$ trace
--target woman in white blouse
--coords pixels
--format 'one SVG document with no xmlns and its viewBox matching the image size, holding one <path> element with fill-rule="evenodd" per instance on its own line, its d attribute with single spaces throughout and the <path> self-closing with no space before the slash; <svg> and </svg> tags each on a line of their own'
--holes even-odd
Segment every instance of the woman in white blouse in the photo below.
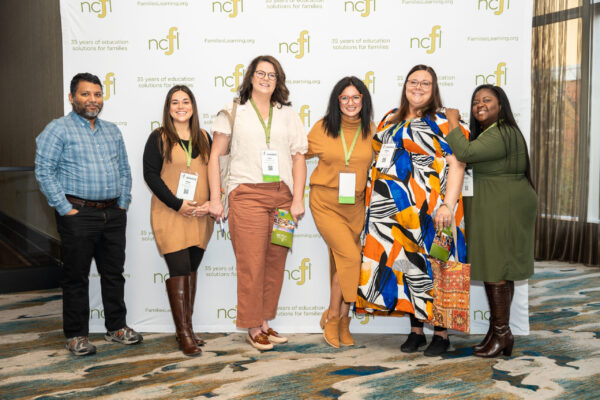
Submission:
<svg viewBox="0 0 600 400">
<path fill-rule="evenodd" d="M 273 56 L 258 56 L 248 66 L 239 91 L 239 102 L 233 114 L 233 102 L 224 107 L 231 115 L 235 115 L 233 140 L 230 121 L 226 113 L 219 113 L 212 125 L 213 143 L 208 168 L 210 191 L 209 213 L 218 221 L 225 219 L 221 197 L 222 189 L 229 199 L 229 227 L 237 265 L 237 327 L 248 329 L 247 341 L 258 350 L 271 350 L 274 344 L 285 343 L 288 339 L 281 336 L 269 326 L 269 321 L 275 318 L 282 285 L 288 248 L 271 243 L 271 234 L 277 208 L 290 211 L 295 223 L 304 215 L 304 189 L 306 178 L 305 154 L 308 146 L 306 133 L 298 115 L 294 112 L 288 99 L 289 91 L 285 84 L 285 74 L 279 62 Z M 230 177 L 228 187 L 220 188 L 219 156 L 226 154 L 231 139 Z"/>
</svg>

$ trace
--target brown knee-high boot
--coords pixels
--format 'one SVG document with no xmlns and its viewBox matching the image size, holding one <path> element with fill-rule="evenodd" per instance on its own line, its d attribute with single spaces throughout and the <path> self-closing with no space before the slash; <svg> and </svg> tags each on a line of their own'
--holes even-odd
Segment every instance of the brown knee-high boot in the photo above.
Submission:
<svg viewBox="0 0 600 400">
<path fill-rule="evenodd" d="M 201 355 L 202 351 L 197 345 L 193 338 L 193 334 L 191 327 L 190 315 L 188 310 L 189 306 L 189 276 L 177 276 L 166 279 L 166 286 L 172 314 L 176 329 L 176 336 L 178 340 L 180 348 L 185 355 L 192 356 L 196 356 Z"/>
<path fill-rule="evenodd" d="M 511 356 L 514 343 L 514 338 L 510 329 L 509 323 L 510 317 L 511 293 L 510 285 L 507 282 L 502 284 L 486 284 L 486 293 L 488 296 L 488 301 L 490 306 L 492 334 L 487 344 L 481 349 L 472 353 L 476 356 L 483 357 L 495 357 L 502 353 L 507 356 Z"/>
<path fill-rule="evenodd" d="M 472 351 L 481 351 L 488 343 L 492 336 L 493 326 L 494 322 L 492 316 L 490 316 L 488 332 L 480 344 L 474 346 Z M 514 296 L 514 281 L 505 281 L 509 286 L 511 304 Z M 488 286 L 493 286 L 488 283 L 484 282 L 487 297 L 490 298 L 490 294 L 488 292 Z"/>
<path fill-rule="evenodd" d="M 190 282 L 189 285 L 190 289 L 189 316 L 190 323 L 194 339 L 197 345 L 201 346 L 205 346 L 205 341 L 197 336 L 193 331 L 192 317 L 193 313 L 197 284 L 197 271 L 195 271 L 190 274 L 189 278 Z"/>
</svg>

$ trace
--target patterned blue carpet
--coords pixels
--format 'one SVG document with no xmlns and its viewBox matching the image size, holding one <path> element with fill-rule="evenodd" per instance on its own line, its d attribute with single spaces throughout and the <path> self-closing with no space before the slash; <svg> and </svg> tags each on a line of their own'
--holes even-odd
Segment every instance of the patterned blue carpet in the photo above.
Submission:
<svg viewBox="0 0 600 400">
<path fill-rule="evenodd" d="M 470 347 L 481 340 L 481 335 L 452 335 L 453 352 L 443 357 L 427 358 L 420 353 L 409 355 L 398 351 L 405 335 L 355 335 L 357 346 L 338 350 L 327 346 L 319 334 L 290 334 L 290 343 L 276 347 L 274 351 L 260 353 L 245 343 L 243 334 L 207 334 L 201 336 L 209 341 L 201 358 L 188 358 L 181 355 L 171 334 L 146 334 L 143 345 L 129 347 L 105 342 L 100 334 L 91 335 L 90 340 L 98 346 L 98 354 L 86 357 L 73 357 L 65 350 L 61 326 L 61 296 L 58 290 L 0 295 L 0 399 L 29 399 L 185 399 L 192 398 L 239 399 L 251 398 L 270 399 L 519 399 L 600 399 L 600 269 L 560 263 L 536 263 L 536 274 L 530 281 L 530 313 L 531 335 L 517 337 L 512 357 L 486 359 L 474 358 Z"/>
</svg>

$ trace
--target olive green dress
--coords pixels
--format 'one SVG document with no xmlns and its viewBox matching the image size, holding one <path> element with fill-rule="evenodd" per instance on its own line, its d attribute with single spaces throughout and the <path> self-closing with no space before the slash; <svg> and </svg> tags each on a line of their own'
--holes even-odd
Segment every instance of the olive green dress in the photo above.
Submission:
<svg viewBox="0 0 600 400">
<path fill-rule="evenodd" d="M 534 236 L 537 205 L 537 195 L 525 175 L 527 148 L 522 136 L 515 128 L 504 126 L 500 129 L 495 125 L 479 135 L 477 139 L 469 142 L 459 128 L 452 130 L 446 139 L 456 157 L 473 168 L 474 186 L 474 197 L 463 197 L 464 203 L 468 259 L 471 264 L 471 280 L 494 282 L 505 280 L 517 281 L 527 279 L 534 273 Z"/>
</svg>

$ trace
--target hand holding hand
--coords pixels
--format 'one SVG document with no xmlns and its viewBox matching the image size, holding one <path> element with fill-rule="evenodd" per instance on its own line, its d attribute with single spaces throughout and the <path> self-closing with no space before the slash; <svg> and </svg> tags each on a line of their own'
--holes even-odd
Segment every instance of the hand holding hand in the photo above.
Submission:
<svg viewBox="0 0 600 400">
<path fill-rule="evenodd" d="M 208 213 L 217 221 L 223 221 L 225 220 L 224 209 L 223 205 L 219 197 L 216 199 L 210 200 L 208 203 Z"/>
<path fill-rule="evenodd" d="M 184 200 L 183 201 L 182 205 L 178 211 L 178 213 L 186 217 L 190 217 L 194 215 L 194 211 L 196 210 L 196 201 Z"/>
<path fill-rule="evenodd" d="M 201 205 L 196 207 L 194 212 L 194 216 L 198 217 L 207 215 L 209 211 L 209 206 L 210 202 L 208 201 L 207 201 Z"/>
</svg>

